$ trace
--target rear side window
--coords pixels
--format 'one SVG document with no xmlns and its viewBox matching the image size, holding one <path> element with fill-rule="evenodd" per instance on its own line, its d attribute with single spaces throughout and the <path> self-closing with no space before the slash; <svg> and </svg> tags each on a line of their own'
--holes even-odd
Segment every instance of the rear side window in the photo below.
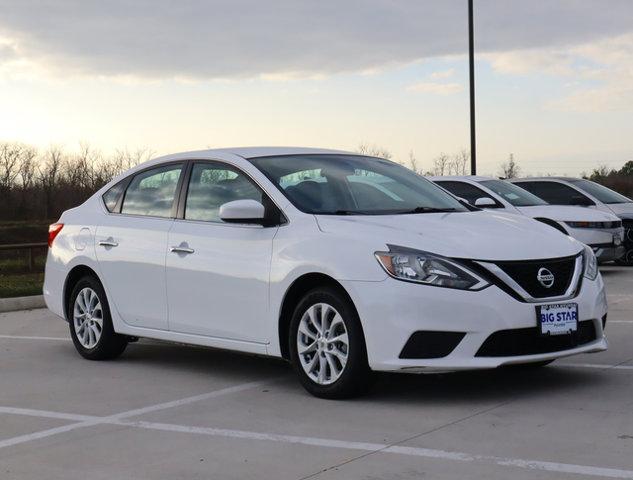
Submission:
<svg viewBox="0 0 633 480">
<path fill-rule="evenodd" d="M 215 222 L 222 222 L 219 216 L 220 207 L 225 203 L 237 200 L 252 199 L 266 205 L 266 201 L 263 192 L 244 174 L 234 169 L 224 165 L 205 163 L 198 163 L 193 166 L 187 194 L 184 218 L 188 220 L 193 220 Z"/>
<path fill-rule="evenodd" d="M 167 218 L 171 216 L 176 190 L 182 169 L 182 164 L 172 165 L 174 164 L 156 168 L 139 173 L 132 180 L 127 188 L 123 202 L 121 213 L 139 215 Z"/>
<path fill-rule="evenodd" d="M 474 205 L 476 200 L 480 198 L 489 198 L 495 202 L 495 206 L 486 208 L 502 208 L 503 205 L 483 190 L 469 183 L 456 181 L 436 181 L 436 183 L 456 196 L 464 199 L 472 205 Z"/>
<path fill-rule="evenodd" d="M 103 201 L 107 209 L 111 213 L 115 211 L 118 201 L 124 190 L 127 180 L 123 180 L 112 187 L 102 196 Z"/>
<path fill-rule="evenodd" d="M 529 182 L 520 182 L 518 185 L 544 200 L 550 204 L 557 205 L 570 205 L 574 203 L 572 199 L 579 197 L 591 202 L 590 199 L 577 190 L 562 183 L 551 181 L 531 181 Z"/>
</svg>

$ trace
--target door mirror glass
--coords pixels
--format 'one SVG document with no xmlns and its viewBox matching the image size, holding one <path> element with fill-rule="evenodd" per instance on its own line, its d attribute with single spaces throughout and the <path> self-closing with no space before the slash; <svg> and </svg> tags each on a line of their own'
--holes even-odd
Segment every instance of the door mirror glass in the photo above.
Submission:
<svg viewBox="0 0 633 480">
<path fill-rule="evenodd" d="M 477 198 L 474 203 L 475 206 L 482 208 L 492 207 L 496 207 L 496 203 L 492 198 L 488 197 L 480 197 L 482 198 Z"/>
<path fill-rule="evenodd" d="M 265 218 L 265 208 L 262 203 L 251 199 L 245 199 L 227 202 L 221 205 L 219 212 L 220 219 L 225 222 L 236 223 L 252 223 L 261 224 Z"/>
</svg>

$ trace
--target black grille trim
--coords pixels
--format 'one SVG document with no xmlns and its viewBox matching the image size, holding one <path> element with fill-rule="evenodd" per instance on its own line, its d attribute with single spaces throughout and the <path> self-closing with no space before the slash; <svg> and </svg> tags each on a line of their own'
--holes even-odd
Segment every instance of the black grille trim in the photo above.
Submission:
<svg viewBox="0 0 633 480">
<path fill-rule="evenodd" d="M 556 259 L 517 261 L 504 261 L 492 262 L 498 267 L 532 297 L 538 299 L 562 296 L 567 292 L 574 278 L 576 267 L 576 260 L 578 255 L 568 257 L 564 257 Z M 545 268 L 551 272 L 555 278 L 554 284 L 550 289 L 543 286 L 538 282 L 537 277 L 538 272 L 541 268 Z"/>
<path fill-rule="evenodd" d="M 399 359 L 429 359 L 447 357 L 457 346 L 467 333 L 464 332 L 432 331 L 416 331 L 410 337 L 399 355 Z"/>
<path fill-rule="evenodd" d="M 595 341 L 597 337 L 595 325 L 593 320 L 579 321 L 577 333 L 565 335 L 545 336 L 540 333 L 538 327 L 503 330 L 495 332 L 488 337 L 476 353 L 475 357 L 509 357 L 542 354 L 569 350 Z"/>
</svg>

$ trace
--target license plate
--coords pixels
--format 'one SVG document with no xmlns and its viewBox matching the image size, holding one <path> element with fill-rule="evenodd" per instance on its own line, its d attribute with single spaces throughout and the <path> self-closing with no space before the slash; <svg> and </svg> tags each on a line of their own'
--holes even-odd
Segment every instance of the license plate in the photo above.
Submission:
<svg viewBox="0 0 633 480">
<path fill-rule="evenodd" d="M 536 306 L 537 323 L 541 334 L 546 335 L 563 335 L 572 333 L 577 331 L 578 325 L 578 305 L 574 303 L 568 303 L 564 304 L 556 304 Z"/>
</svg>

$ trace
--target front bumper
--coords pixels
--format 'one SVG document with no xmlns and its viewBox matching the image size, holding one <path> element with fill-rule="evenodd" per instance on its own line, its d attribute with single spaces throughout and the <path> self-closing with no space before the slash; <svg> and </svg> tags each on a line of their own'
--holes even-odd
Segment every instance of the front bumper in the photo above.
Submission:
<svg viewBox="0 0 633 480">
<path fill-rule="evenodd" d="M 623 244 L 618 246 L 612 244 L 608 245 L 589 245 L 594 252 L 599 263 L 608 262 L 618 260 L 624 256 L 626 250 Z"/>
<path fill-rule="evenodd" d="M 462 370 L 495 368 L 504 365 L 544 361 L 577 354 L 607 350 L 607 341 L 604 335 L 602 319 L 607 313 L 606 297 L 602 279 L 599 275 L 595 281 L 584 280 L 577 297 L 566 301 L 578 304 L 579 320 L 592 322 L 595 335 L 594 339 L 579 346 L 557 351 L 530 355 L 494 356 L 480 356 L 478 352 L 486 340 L 496 332 L 515 329 L 533 329 L 536 325 L 535 303 L 520 302 L 494 285 L 476 292 L 426 286 L 404 282 L 389 278 L 381 282 L 366 282 L 348 281 L 343 283 L 357 307 L 365 334 L 369 365 L 373 370 L 414 372 Z M 411 336 L 418 331 L 451 332 L 461 332 L 466 333 L 453 350 L 440 358 L 400 358 L 401 353 Z M 566 303 L 558 301 L 542 303 Z"/>
</svg>

